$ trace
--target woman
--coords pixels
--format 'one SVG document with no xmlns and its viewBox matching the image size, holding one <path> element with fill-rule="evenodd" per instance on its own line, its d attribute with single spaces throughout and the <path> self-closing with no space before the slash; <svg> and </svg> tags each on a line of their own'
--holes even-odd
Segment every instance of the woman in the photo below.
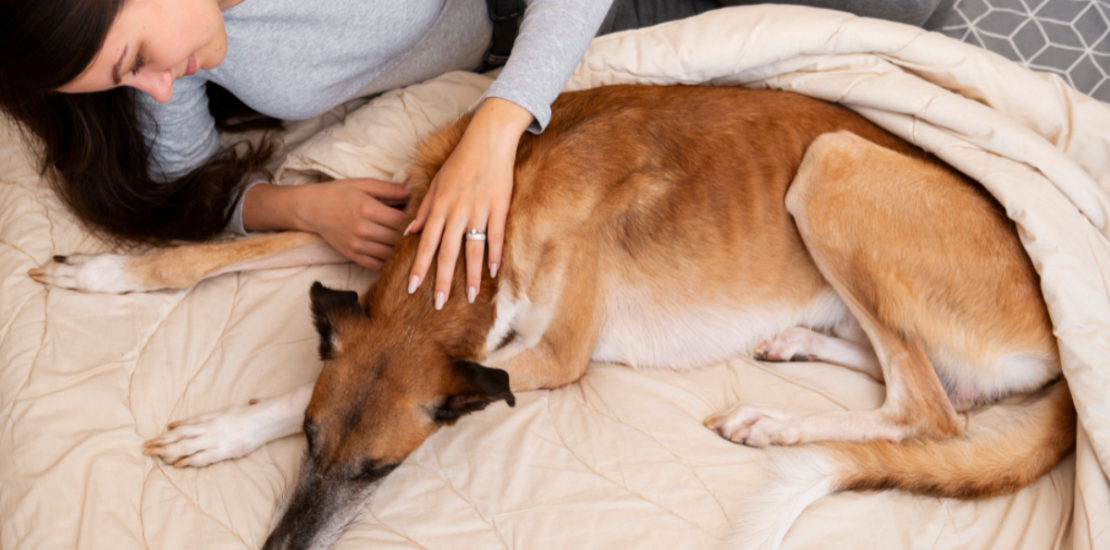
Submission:
<svg viewBox="0 0 1110 550">
<path fill-rule="evenodd" d="M 44 143 L 43 170 L 53 167 L 55 187 L 81 220 L 117 240 L 162 243 L 175 239 L 207 239 L 226 227 L 237 232 L 294 229 L 317 232 L 344 255 L 369 268 L 380 269 L 402 230 L 424 233 L 411 274 L 410 292 L 422 284 L 434 257 L 440 266 L 454 266 L 466 232 L 488 233 L 488 241 L 466 240 L 467 299 L 475 300 L 487 247 L 490 274 L 496 277 L 512 186 L 512 167 L 518 140 L 525 130 L 542 131 L 550 117 L 550 106 L 596 33 L 651 24 L 718 7 L 713 0 L 618 0 L 610 11 L 611 0 L 529 0 L 509 61 L 490 89 L 459 144 L 436 177 L 415 221 L 382 203 L 408 197 L 403 187 L 372 179 L 341 180 L 307 187 L 271 186 L 259 171 L 273 149 L 269 146 L 220 149 L 216 125 L 228 121 L 222 100 L 207 104 L 215 82 L 264 115 L 287 119 L 310 118 L 350 99 L 425 80 L 448 70 L 476 68 L 490 42 L 491 25 L 485 0 L 326 0 L 0 0 L 0 107 Z M 838 0 L 855 11 L 923 22 L 937 0 L 861 3 Z M 453 269 L 438 269 L 435 282 L 437 308 L 447 299 Z M 890 6 L 904 7 L 892 16 Z"/>
</svg>

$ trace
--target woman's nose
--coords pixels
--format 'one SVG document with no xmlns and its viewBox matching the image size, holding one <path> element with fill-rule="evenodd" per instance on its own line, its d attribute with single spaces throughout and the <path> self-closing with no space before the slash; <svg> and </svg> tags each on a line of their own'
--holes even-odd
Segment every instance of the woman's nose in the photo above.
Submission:
<svg viewBox="0 0 1110 550">
<path fill-rule="evenodd" d="M 173 78 L 172 73 L 168 70 L 155 72 L 151 71 L 145 75 L 135 83 L 135 87 L 145 92 L 149 95 L 156 101 L 160 103 L 166 103 L 171 99 L 173 92 Z"/>
</svg>

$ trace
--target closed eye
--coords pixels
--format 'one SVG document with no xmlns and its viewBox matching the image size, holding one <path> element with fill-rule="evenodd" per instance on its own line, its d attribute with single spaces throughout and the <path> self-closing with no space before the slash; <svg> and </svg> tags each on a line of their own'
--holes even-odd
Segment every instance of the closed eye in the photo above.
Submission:
<svg viewBox="0 0 1110 550">
<path fill-rule="evenodd" d="M 400 463 L 380 465 L 378 460 L 369 459 L 364 461 L 359 472 L 349 478 L 353 481 L 366 483 L 375 481 L 384 477 L 393 471 Z"/>
<path fill-rule="evenodd" d="M 138 71 L 146 64 L 140 52 L 136 57 L 130 70 L 132 76 L 137 76 Z"/>
<path fill-rule="evenodd" d="M 307 450 L 309 455 L 313 455 L 316 447 L 316 441 L 318 433 L 318 430 L 315 424 L 306 416 L 302 428 L 306 436 Z"/>
</svg>

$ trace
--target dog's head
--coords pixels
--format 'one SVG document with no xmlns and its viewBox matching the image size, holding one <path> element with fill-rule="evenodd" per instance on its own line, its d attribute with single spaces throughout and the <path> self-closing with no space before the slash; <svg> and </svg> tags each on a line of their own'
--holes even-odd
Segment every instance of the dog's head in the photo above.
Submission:
<svg viewBox="0 0 1110 550">
<path fill-rule="evenodd" d="M 331 290 L 316 282 L 311 289 L 312 308 L 320 338 L 319 351 L 324 363 L 303 422 L 307 446 L 297 486 L 286 504 L 284 513 L 266 543 L 265 549 L 312 549 L 330 546 L 378 483 L 440 427 L 502 399 L 514 405 L 507 372 L 465 360 L 466 330 L 451 330 L 449 314 L 423 320 L 389 312 L 375 312 L 359 303 L 356 292 Z"/>
</svg>

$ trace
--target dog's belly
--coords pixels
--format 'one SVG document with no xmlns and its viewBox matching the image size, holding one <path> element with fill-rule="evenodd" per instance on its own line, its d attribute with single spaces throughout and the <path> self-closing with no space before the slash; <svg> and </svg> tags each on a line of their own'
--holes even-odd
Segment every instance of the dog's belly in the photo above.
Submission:
<svg viewBox="0 0 1110 550">
<path fill-rule="evenodd" d="M 682 303 L 678 300 L 656 299 L 647 292 L 611 293 L 606 305 L 605 317 L 591 360 L 629 365 L 636 368 L 665 368 L 683 370 L 698 367 L 741 355 L 750 355 L 755 345 L 790 327 L 804 326 L 820 330 L 831 327 L 848 315 L 846 305 L 829 289 L 825 289 L 806 303 L 769 302 L 738 306 L 723 305 L 723 300 L 716 303 L 710 301 Z"/>
</svg>

